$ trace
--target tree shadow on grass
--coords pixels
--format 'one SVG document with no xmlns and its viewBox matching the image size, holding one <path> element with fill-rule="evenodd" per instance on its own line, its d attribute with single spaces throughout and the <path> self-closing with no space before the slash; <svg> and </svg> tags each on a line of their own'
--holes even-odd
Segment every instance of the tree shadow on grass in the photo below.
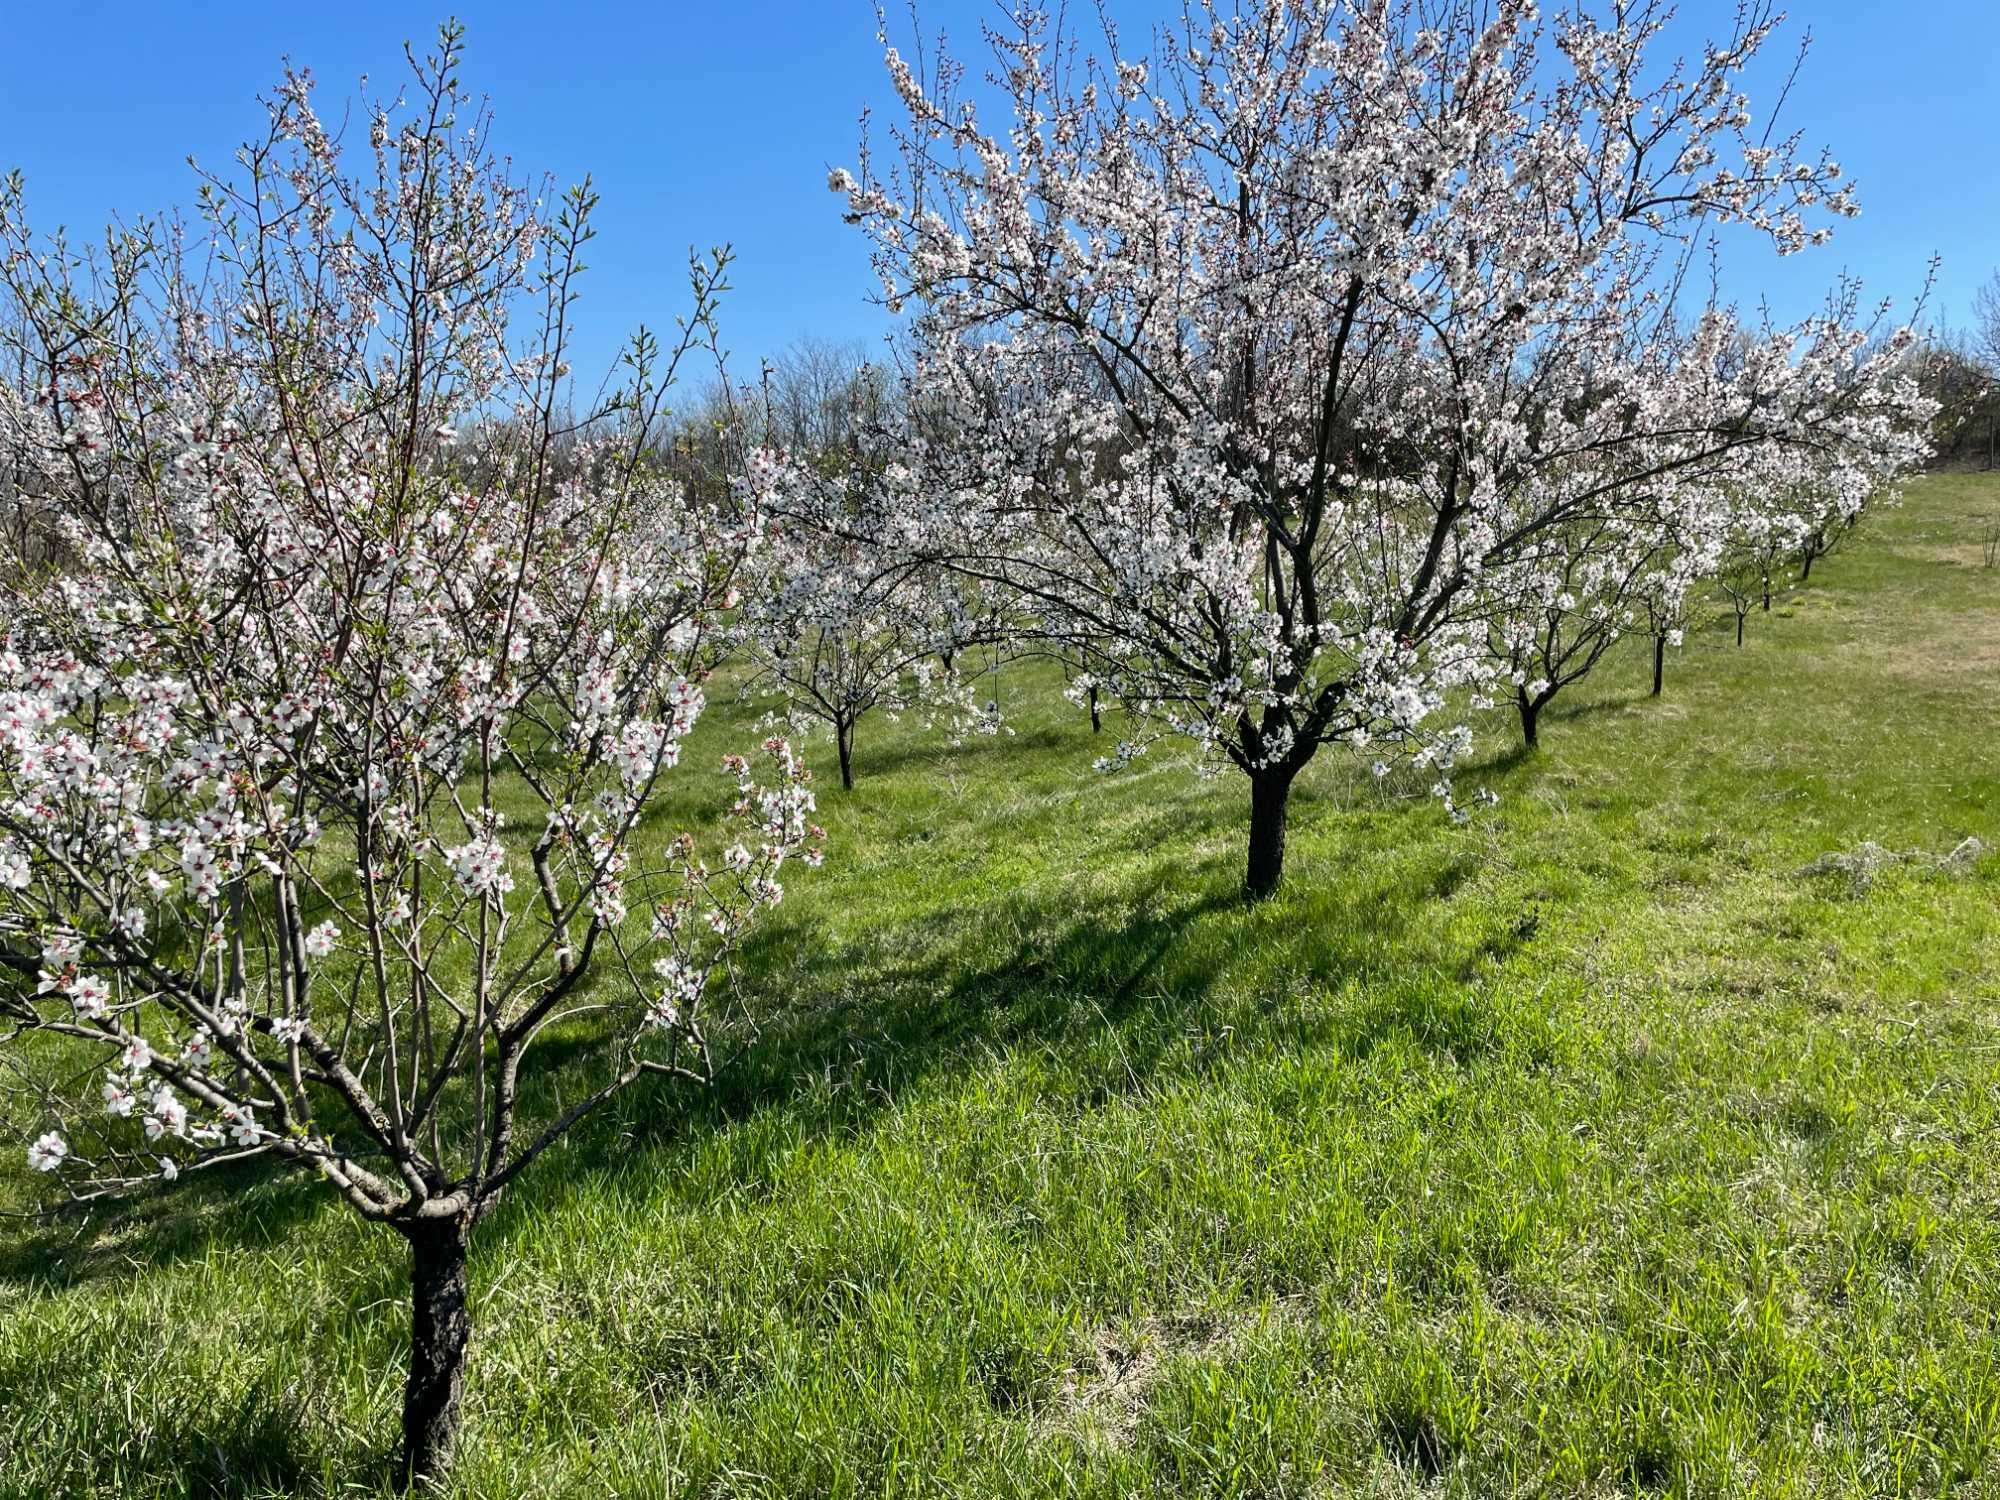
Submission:
<svg viewBox="0 0 2000 1500">
<path fill-rule="evenodd" d="M 191 1497 L 284 1496 L 310 1492 L 321 1472 L 308 1436 L 308 1418 L 280 1395 L 252 1391 L 222 1420 L 206 1419 L 199 1430 L 184 1426 L 150 1431 L 118 1456 L 117 1470 L 130 1475 L 172 1475 L 181 1492 Z"/>
<path fill-rule="evenodd" d="M 1481 758 L 1460 762 L 1457 775 L 1467 779 L 1483 775 L 1508 776 L 1541 762 L 1560 767 L 1564 743 L 1561 732 L 1607 714 L 1626 712 L 1647 701 L 1647 694 L 1629 693 L 1567 701 L 1560 698 L 1543 712 L 1541 744 L 1537 747 L 1528 746 L 1510 726 L 1511 741 Z M 1550 740 L 1550 730 L 1557 731 L 1558 739 Z"/>
<path fill-rule="evenodd" d="M 0 1286 L 44 1280 L 72 1284 L 107 1275 L 128 1273 L 134 1261 L 157 1265 L 204 1254 L 215 1243 L 252 1247 L 276 1243 L 334 1206 L 321 1183 L 299 1170 L 273 1161 L 250 1160 L 223 1164 L 173 1184 L 154 1184 L 103 1204 L 56 1208 L 43 1216 L 13 1221 L 0 1238 Z"/>
<path fill-rule="evenodd" d="M 1054 750 L 1078 742 L 1075 733 L 1050 724 L 1007 734 L 967 736 L 955 744 L 941 736 L 898 735 L 888 747 L 871 746 L 864 733 L 869 726 L 864 723 L 857 735 L 854 752 L 857 793 L 873 778 L 891 776 L 907 768 L 930 772 L 948 763 L 982 762 L 1000 753 L 1038 752 Z"/>
<path fill-rule="evenodd" d="M 570 1134 L 557 1162 L 540 1163 L 517 1183 L 477 1242 L 492 1251 L 604 1169 L 632 1170 L 651 1154 L 690 1151 L 704 1138 L 774 1110 L 788 1116 L 788 1138 L 805 1142 L 853 1135 L 911 1086 L 962 1073 L 1011 1048 L 1053 1048 L 1081 1061 L 1080 1097 L 1090 1105 L 1151 1086 L 1170 1054 L 1185 1058 L 1190 1023 L 1199 1017 L 1242 1038 L 1259 1030 L 1278 982 L 1335 991 L 1352 979 L 1386 980 L 1399 995 L 1422 960 L 1405 936 L 1409 913 L 1451 895 L 1468 876 L 1460 856 L 1410 863 L 1378 888 L 1343 891 L 1330 905 L 1342 914 L 1337 936 L 1315 928 L 1315 913 L 1330 908 L 1327 892 L 1299 885 L 1261 908 L 1242 903 L 1234 850 L 1202 860 L 1155 859 L 1143 876 L 1092 888 L 1044 880 L 972 911 L 940 901 L 905 922 L 868 928 L 863 942 L 831 948 L 815 941 L 812 912 L 761 927 L 742 956 L 742 992 L 778 1003 L 760 1014 L 761 1030 L 711 1088 L 644 1079 Z M 200 1255 L 215 1245 L 256 1248 L 279 1242 L 325 1213 L 346 1213 L 313 1178 L 273 1163 L 246 1163 L 141 1195 L 86 1223 L 65 1215 L 37 1231 L 0 1240 L 0 1280 L 69 1282 Z M 1375 1031 L 1396 1031 L 1444 1051 L 1476 1050 L 1477 1025 L 1468 1015 L 1430 1016 L 1427 997 L 1415 993 L 1300 1033 L 1297 1015 L 1272 1045 L 1333 1044 L 1367 1054 Z M 581 1025 L 544 1039 L 521 1078 L 524 1132 L 588 1088 L 613 1040 Z M 1167 806 L 1145 817 L 1135 847 L 1186 839 L 1189 809 Z"/>
<path fill-rule="evenodd" d="M 1222 878 L 1173 884 L 1164 872 L 1118 899 L 1136 912 L 1122 920 L 1109 909 L 1065 916 L 1059 900 L 1011 900 L 978 914 L 938 907 L 862 952 L 823 953 L 810 942 L 809 919 L 764 927 L 742 956 L 743 989 L 787 997 L 742 1054 L 709 1089 L 645 1079 L 572 1133 L 566 1152 L 571 1169 L 594 1170 L 639 1150 L 726 1128 L 771 1108 L 797 1108 L 804 1085 L 834 1077 L 843 1082 L 816 1106 L 807 1134 L 850 1132 L 886 1097 L 940 1067 L 961 1068 L 986 1049 L 1057 1038 L 1120 1022 L 1144 996 L 1193 1003 L 1205 992 L 1218 967 L 1212 960 L 1176 962 L 1171 980 L 1153 982 L 1187 924 L 1241 903 Z M 0 1282 L 78 1282 L 201 1255 L 216 1244 L 255 1248 L 278 1242 L 326 1212 L 345 1212 L 310 1175 L 278 1162 L 254 1161 L 223 1165 L 175 1184 L 144 1189 L 114 1204 L 59 1212 L 0 1239 Z M 593 1076 L 615 1042 L 611 1036 L 579 1026 L 551 1034 L 535 1047 L 521 1077 L 523 1126 L 551 1117 Z M 539 1199 L 538 1178 L 555 1176 L 542 1163 L 512 1189 L 502 1205 Z M 864 992 L 855 994 L 855 967 L 867 969 Z M 360 1142 L 349 1142 L 359 1160 L 370 1159 Z M 985 961 L 964 962 L 968 948 Z"/>
<path fill-rule="evenodd" d="M 749 984 L 793 997 L 738 1063 L 711 1088 L 637 1087 L 574 1135 L 562 1171 L 524 1179 L 497 1214 L 490 1243 L 510 1237 L 604 1171 L 645 1171 L 644 1159 L 689 1151 L 702 1139 L 773 1111 L 785 1115 L 787 1150 L 858 1134 L 907 1093 L 988 1065 L 1008 1051 L 1052 1049 L 1066 1059 L 1061 1087 L 1079 1108 L 1092 1108 L 1158 1087 L 1177 1069 L 1203 1066 L 1191 1032 L 1230 1034 L 1239 1047 L 1333 1046 L 1363 1058 L 1391 1034 L 1425 1051 L 1467 1059 L 1508 1045 L 1504 1030 L 1478 1017 L 1477 1002 L 1454 1003 L 1449 970 L 1414 963 L 1405 935 L 1408 913 L 1456 888 L 1465 877 L 1461 861 L 1447 858 L 1442 872 L 1421 861 L 1376 889 L 1352 893 L 1338 942 L 1312 928 L 1310 899 L 1293 908 L 1244 906 L 1232 857 L 1151 874 L 1140 888 L 1123 887 L 1102 909 L 1079 911 L 1072 897 L 1014 898 L 978 915 L 939 909 L 901 927 L 895 945 L 817 958 L 793 931 L 766 931 L 748 955 Z M 1315 995 L 1336 992 L 1362 980 L 1384 994 L 1363 1007 L 1279 1003 L 1278 991 L 1304 982 Z M 572 1058 L 582 1065 L 592 1049 L 582 1042 Z M 1484 939 L 1466 936 L 1469 955 Z"/>
<path fill-rule="evenodd" d="M 790 1113 L 802 1142 L 851 1134 L 916 1083 L 959 1072 L 1009 1047 L 1053 1045 L 1128 1026 L 1139 1013 L 1177 1011 L 1201 1001 L 1222 971 L 1221 953 L 1184 954 L 1179 939 L 1191 925 L 1240 903 L 1234 890 L 1217 880 L 1177 893 L 1164 876 L 1149 881 L 1123 920 L 1107 911 L 1065 912 L 1057 899 L 1006 901 L 981 914 L 939 910 L 897 929 L 894 945 L 802 961 L 799 933 L 767 930 L 745 956 L 745 985 L 760 992 L 788 994 L 783 1009 L 763 1017 L 761 1034 L 711 1088 L 640 1085 L 574 1136 L 567 1159 L 578 1172 L 629 1163 L 632 1153 L 668 1149 L 775 1109 Z M 525 1178 L 511 1201 L 526 1209 L 568 1190 L 553 1178 L 539 1188 Z M 572 1060 L 584 1065 L 595 1045 L 580 1041 Z M 1148 1052 L 1134 1052 L 1128 1040 L 1125 1054 L 1142 1072 Z M 558 1083 L 551 1068 L 532 1087 Z"/>
</svg>

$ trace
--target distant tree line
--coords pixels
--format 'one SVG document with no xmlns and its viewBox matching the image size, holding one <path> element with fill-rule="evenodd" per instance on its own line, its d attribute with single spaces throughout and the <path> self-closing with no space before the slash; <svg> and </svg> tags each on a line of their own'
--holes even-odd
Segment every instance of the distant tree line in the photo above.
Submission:
<svg viewBox="0 0 2000 1500">
<path fill-rule="evenodd" d="M 2000 462 L 2000 269 L 1976 292 L 1971 323 L 1964 329 L 1941 325 L 1930 332 L 1912 359 L 1920 389 L 1938 405 L 1930 436 L 1935 468 L 1993 470 Z"/>
</svg>

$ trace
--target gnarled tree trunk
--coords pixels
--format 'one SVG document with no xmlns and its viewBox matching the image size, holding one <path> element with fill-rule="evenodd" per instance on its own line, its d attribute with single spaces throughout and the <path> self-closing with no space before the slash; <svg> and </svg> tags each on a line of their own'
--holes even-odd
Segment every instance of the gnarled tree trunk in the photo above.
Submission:
<svg viewBox="0 0 2000 1500">
<path fill-rule="evenodd" d="M 1252 900 L 1262 899 L 1276 891 L 1282 879 L 1286 842 L 1288 802 L 1296 771 L 1288 767 L 1274 767 L 1251 773 L 1251 817 L 1245 895 Z"/>
<path fill-rule="evenodd" d="M 399 1486 L 405 1490 L 438 1482 L 448 1474 L 453 1458 L 471 1323 L 468 1290 L 468 1217 L 415 1220 L 401 1227 L 412 1248 L 412 1310 L 410 1363 L 403 1412 L 403 1447 L 398 1474 Z"/>
<path fill-rule="evenodd" d="M 838 720 L 835 726 L 841 779 L 843 788 L 852 791 L 854 784 L 852 761 L 853 737 L 854 724 L 849 720 Z"/>
</svg>

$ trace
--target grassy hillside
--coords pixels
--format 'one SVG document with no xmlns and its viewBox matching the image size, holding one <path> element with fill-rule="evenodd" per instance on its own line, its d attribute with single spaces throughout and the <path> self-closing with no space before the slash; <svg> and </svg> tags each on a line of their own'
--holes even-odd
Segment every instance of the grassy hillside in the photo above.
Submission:
<svg viewBox="0 0 2000 1500">
<path fill-rule="evenodd" d="M 1645 698 L 1649 663 L 1637 649 L 1550 710 L 1539 755 L 1523 758 L 1500 715 L 1465 781 L 1503 799 L 1469 828 L 1450 827 L 1418 784 L 1378 786 L 1361 766 L 1323 756 L 1297 795 L 1287 890 L 1254 911 L 1238 902 L 1246 793 L 1158 760 L 1112 778 L 1092 773 L 1089 726 L 1034 672 L 1003 680 L 1017 734 L 952 751 L 896 725 L 864 725 L 855 793 L 824 790 L 832 858 L 793 886 L 745 976 L 770 1023 L 756 1052 L 715 1093 L 645 1090 L 540 1164 L 475 1240 L 476 1334 L 460 1487 L 479 1496 L 1842 1494 L 2000 1493 L 2000 855 L 1954 871 L 1910 860 L 1858 877 L 1800 869 L 1863 842 L 1942 855 L 1971 835 L 2000 847 L 2000 572 L 1983 567 L 1980 516 L 2000 510 L 2000 482 L 1928 478 L 1733 644 L 1724 618 L 1669 660 L 1666 698 Z M 403 1248 L 303 1182 L 255 1173 L 88 1221 L 0 1227 L 0 1495 L 330 1494 L 377 1483 L 393 1445 L 406 1329 Z M 747 737 L 743 712 L 702 730 L 716 749 Z M 27 1186 L 10 1155 L 0 1197 Z"/>
</svg>

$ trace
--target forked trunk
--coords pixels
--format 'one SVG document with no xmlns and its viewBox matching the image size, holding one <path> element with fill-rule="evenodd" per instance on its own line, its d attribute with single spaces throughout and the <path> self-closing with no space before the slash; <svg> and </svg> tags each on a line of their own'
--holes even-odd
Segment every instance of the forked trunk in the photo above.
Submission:
<svg viewBox="0 0 2000 1500">
<path fill-rule="evenodd" d="M 460 1217 L 415 1222 L 403 1228 L 412 1248 L 412 1300 L 411 1349 L 403 1416 L 403 1447 L 398 1476 L 399 1487 L 406 1490 L 438 1483 L 448 1474 L 452 1462 L 471 1324 L 468 1294 L 468 1221 Z"/>
<path fill-rule="evenodd" d="M 1532 749 L 1538 746 L 1538 720 L 1542 704 L 1523 693 L 1516 696 L 1525 746 Z"/>
<path fill-rule="evenodd" d="M 1666 646 L 1666 638 L 1664 634 L 1656 634 L 1654 640 L 1653 667 L 1652 696 L 1657 697 L 1661 696 L 1663 688 L 1664 661 Z"/>
<path fill-rule="evenodd" d="M 1251 774 L 1251 816 L 1245 894 L 1252 900 L 1262 899 L 1274 893 L 1281 881 L 1285 854 L 1289 794 L 1296 772 L 1289 769 L 1270 769 Z"/>
</svg>

